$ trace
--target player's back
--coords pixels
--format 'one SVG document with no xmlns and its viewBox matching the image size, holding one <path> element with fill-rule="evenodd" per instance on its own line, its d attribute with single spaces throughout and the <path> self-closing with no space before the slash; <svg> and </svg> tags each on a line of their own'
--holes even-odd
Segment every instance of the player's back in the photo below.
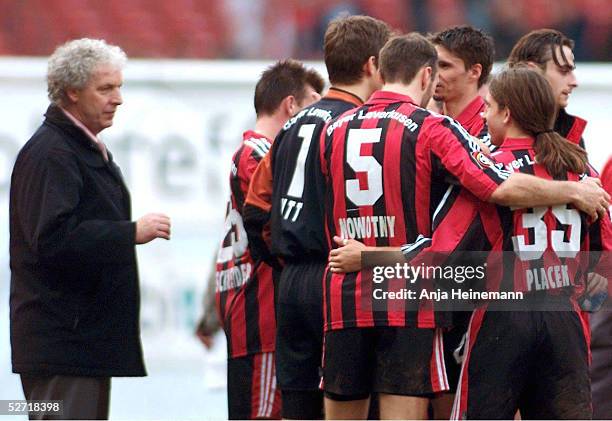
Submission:
<svg viewBox="0 0 612 421">
<path fill-rule="evenodd" d="M 326 202 L 328 213 L 331 218 L 327 223 L 331 235 L 357 239 L 368 245 L 387 246 L 400 246 L 406 239 L 406 223 L 403 215 L 407 213 L 405 207 L 411 204 L 402 200 L 402 190 L 414 188 L 408 179 L 411 175 L 406 171 L 411 161 L 414 162 L 414 144 L 417 138 L 407 139 L 397 131 L 401 129 L 396 120 L 375 117 L 389 111 L 387 104 L 368 104 L 344 114 L 327 127 L 325 143 L 324 160 L 329 181 Z M 402 105 L 398 103 L 393 107 L 398 109 Z M 402 111 L 395 111 L 399 116 Z"/>
<path fill-rule="evenodd" d="M 498 213 L 502 219 L 506 219 L 503 224 L 505 228 L 503 250 L 515 252 L 514 277 L 509 272 L 504 278 L 502 289 L 529 292 L 544 291 L 552 294 L 575 295 L 584 289 L 583 276 L 588 258 L 586 254 L 592 246 L 592 230 L 599 229 L 599 223 L 590 224 L 587 215 L 577 210 L 571 205 L 557 205 L 559 206 L 515 209 L 498 206 Z M 497 161 L 505 165 L 506 169 L 532 174 L 542 178 L 553 179 L 544 166 L 536 162 L 532 139 L 506 139 L 499 154 L 494 154 Z M 579 181 L 580 175 L 568 172 L 565 178 L 571 181 Z"/>
<path fill-rule="evenodd" d="M 347 112 L 330 123 L 321 139 L 322 145 L 321 162 L 328 187 L 326 194 L 327 227 L 330 235 L 339 235 L 345 238 L 355 238 L 369 245 L 383 246 L 405 244 L 400 241 L 414 242 L 419 234 L 430 235 L 432 219 L 438 206 L 457 179 L 471 190 L 492 191 L 500 181 L 493 183 L 490 175 L 500 171 L 488 167 L 484 171 L 478 160 L 481 153 L 469 134 L 455 121 L 448 117 L 433 113 L 416 105 L 410 97 L 389 91 L 378 91 L 361 107 Z M 386 229 L 393 223 L 393 230 Z"/>
<path fill-rule="evenodd" d="M 398 246 L 416 240 L 418 212 L 416 202 L 424 195 L 429 203 L 430 187 L 420 189 L 417 172 L 421 170 L 427 182 L 431 182 L 431 160 L 428 135 L 421 132 L 425 126 L 428 133 L 446 117 L 434 116 L 428 111 L 415 105 L 405 96 L 383 91 L 374 94 L 364 106 L 347 112 L 330 123 L 321 139 L 322 147 L 321 159 L 327 185 L 325 203 L 327 228 L 329 236 L 337 235 L 344 238 L 354 238 L 370 246 Z M 328 274 L 325 285 L 326 293 L 326 329 L 373 326 L 404 326 L 435 327 L 438 322 L 431 308 L 408 307 L 403 301 L 394 304 L 384 303 L 379 309 L 371 296 L 372 286 L 362 273 Z M 423 210 L 425 220 L 429 220 L 430 209 L 427 205 Z M 394 290 L 400 290 L 404 286 L 398 284 Z"/>
<path fill-rule="evenodd" d="M 484 247 L 492 250 L 496 253 L 488 259 L 495 258 L 500 271 L 487 279 L 487 289 L 497 291 L 518 291 L 543 295 L 577 296 L 584 288 L 583 276 L 589 261 L 588 251 L 592 248 L 601 248 L 601 223 L 606 224 L 603 228 L 607 233 L 609 221 L 590 223 L 586 214 L 580 212 L 571 205 L 559 205 L 551 207 L 513 208 L 485 203 L 479 203 L 479 216 L 483 225 L 482 239 L 480 244 L 487 243 Z M 532 138 L 506 139 L 498 151 L 493 154 L 495 161 L 507 171 L 525 173 L 548 179 L 553 179 L 545 167 L 537 162 Z M 580 180 L 580 175 L 568 172 L 564 179 L 571 181 Z M 460 200 L 475 200 L 466 192 L 462 192 Z M 489 273 L 493 273 L 493 268 L 489 266 Z M 503 268 L 503 275 L 499 274 Z"/>
<path fill-rule="evenodd" d="M 275 329 L 274 314 L 272 268 L 262 261 L 255 260 L 252 256 L 246 232 L 243 224 L 242 211 L 250 179 L 258 164 L 268 151 L 271 145 L 271 140 L 250 130 L 243 134 L 243 141 L 232 157 L 232 164 L 229 178 L 230 188 L 230 197 L 226 206 L 226 218 L 224 224 L 224 235 L 218 252 L 216 266 L 216 304 L 227 339 L 229 356 L 233 358 L 260 352 L 269 352 L 274 350 L 274 335 Z"/>
<path fill-rule="evenodd" d="M 332 89 L 326 97 L 301 111 L 287 122 L 277 137 L 271 152 L 273 179 L 271 218 L 271 250 L 273 254 L 280 256 L 286 261 L 326 260 L 329 251 L 324 231 L 323 202 L 324 187 L 316 176 L 320 173 L 319 160 L 319 139 L 325 124 L 342 113 L 359 105 L 358 98 L 348 93 Z"/>
</svg>

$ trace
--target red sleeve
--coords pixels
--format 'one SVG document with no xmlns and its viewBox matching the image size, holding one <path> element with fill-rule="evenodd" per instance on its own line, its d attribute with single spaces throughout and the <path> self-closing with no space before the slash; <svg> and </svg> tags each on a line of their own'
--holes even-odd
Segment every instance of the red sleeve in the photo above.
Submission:
<svg viewBox="0 0 612 421">
<path fill-rule="evenodd" d="M 597 273 L 608 280 L 608 296 L 612 296 L 612 209 L 611 207 L 605 217 L 601 217 L 589 226 L 588 244 L 589 250 L 589 267 L 587 271 Z M 588 168 L 587 174 L 592 177 L 600 177 L 604 188 L 608 193 L 612 192 L 612 158 L 610 158 L 604 167 L 600 175 L 591 167 Z M 587 283 L 589 282 L 587 277 Z"/>
<path fill-rule="evenodd" d="M 608 214 L 603 219 L 602 217 L 600 223 L 601 227 L 600 227 L 602 242 L 602 250 L 608 252 L 612 252 L 612 212 L 609 208 Z"/>
<path fill-rule="evenodd" d="M 461 185 L 465 187 L 482 201 L 487 201 L 496 188 L 509 177 L 510 173 L 502 169 L 503 167 L 482 152 L 479 145 L 472 138 L 458 123 L 447 117 L 429 117 L 426 121 L 420 136 L 423 136 L 425 141 L 429 141 L 431 150 L 441 161 L 445 169 L 455 177 Z"/>
<path fill-rule="evenodd" d="M 486 257 L 484 253 L 474 253 L 488 251 L 499 245 L 502 234 L 501 227 L 494 205 L 481 202 L 465 189 L 461 189 L 455 200 L 449 201 L 439 208 L 433 222 L 435 226 L 431 240 L 420 235 L 415 243 L 402 246 L 402 251 L 411 266 L 434 266 L 445 267 L 454 266 L 475 267 L 484 265 Z M 468 282 L 464 285 L 457 285 L 451 281 L 447 284 L 439 284 L 445 288 L 452 287 L 468 288 L 475 286 Z"/>
<path fill-rule="evenodd" d="M 609 301 L 612 294 L 612 223 L 610 219 L 610 213 L 607 217 L 599 218 L 591 227 L 589 231 L 589 267 L 587 271 L 595 273 L 607 279 L 607 295 Z M 585 281 L 588 285 L 591 279 L 587 277 Z"/>
<path fill-rule="evenodd" d="M 415 243 L 402 246 L 402 251 L 408 260 L 414 259 L 419 260 L 418 255 L 422 255 L 427 252 L 442 252 L 448 254 L 458 251 L 482 251 L 490 248 L 485 244 L 495 242 L 499 233 L 490 233 L 484 232 L 486 225 L 479 219 L 482 213 L 487 214 L 495 211 L 495 206 L 487 203 L 482 203 L 468 191 L 461 189 L 455 200 L 445 202 L 437 209 L 432 222 L 434 226 L 433 234 L 431 240 L 422 236 Z"/>
<path fill-rule="evenodd" d="M 600 177 L 603 184 L 604 189 L 609 193 L 612 194 L 612 156 L 607 162 L 604 167 L 601 173 Z"/>
</svg>

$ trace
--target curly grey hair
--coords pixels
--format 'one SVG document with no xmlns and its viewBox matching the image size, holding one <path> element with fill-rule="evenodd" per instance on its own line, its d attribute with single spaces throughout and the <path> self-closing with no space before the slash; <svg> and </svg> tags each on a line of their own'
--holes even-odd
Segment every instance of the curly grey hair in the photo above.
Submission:
<svg viewBox="0 0 612 421">
<path fill-rule="evenodd" d="M 47 83 L 48 98 L 54 103 L 60 105 L 66 100 L 66 89 L 71 88 L 80 89 L 85 87 L 93 73 L 99 65 L 109 64 L 118 68 L 122 69 L 127 61 L 127 57 L 125 53 L 120 47 L 107 44 L 104 40 L 84 38 L 70 41 L 57 48 L 48 60 Z"/>
</svg>

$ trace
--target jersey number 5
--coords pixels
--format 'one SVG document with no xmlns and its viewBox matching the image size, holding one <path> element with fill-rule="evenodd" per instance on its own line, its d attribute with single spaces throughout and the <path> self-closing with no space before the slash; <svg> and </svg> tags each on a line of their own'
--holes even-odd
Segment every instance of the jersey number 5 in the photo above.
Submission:
<svg viewBox="0 0 612 421">
<path fill-rule="evenodd" d="M 376 143 L 380 142 L 382 132 L 382 128 L 375 128 L 371 129 L 350 129 L 347 137 L 346 156 L 346 161 L 355 172 L 365 172 L 367 176 L 367 188 L 362 189 L 360 185 L 360 180 L 356 179 L 346 180 L 346 195 L 348 199 L 358 206 L 373 206 L 383 193 L 382 176 L 382 165 L 372 156 L 366 156 L 361 154 L 361 146 L 365 143 Z"/>
</svg>

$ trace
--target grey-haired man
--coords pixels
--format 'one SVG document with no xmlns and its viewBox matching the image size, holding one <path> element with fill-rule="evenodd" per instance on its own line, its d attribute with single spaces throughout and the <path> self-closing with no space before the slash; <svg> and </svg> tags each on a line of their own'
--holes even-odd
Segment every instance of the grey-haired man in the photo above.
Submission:
<svg viewBox="0 0 612 421">
<path fill-rule="evenodd" d="M 13 372 L 20 374 L 26 400 L 63 400 L 63 412 L 30 413 L 30 418 L 108 419 L 111 376 L 145 376 L 139 328 L 140 298 L 135 246 L 159 238 L 170 239 L 170 219 L 163 214 L 147 214 L 135 222 L 131 221 L 130 197 L 120 171 L 112 156 L 98 137 L 98 133 L 112 125 L 115 112 L 121 103 L 122 70 L 127 57 L 119 47 L 109 45 L 101 40 L 81 39 L 68 42 L 57 49 L 49 59 L 47 79 L 50 104 L 41 126 L 20 151 L 12 173 L 10 197 L 10 255 L 11 277 L 10 313 Z"/>
</svg>

